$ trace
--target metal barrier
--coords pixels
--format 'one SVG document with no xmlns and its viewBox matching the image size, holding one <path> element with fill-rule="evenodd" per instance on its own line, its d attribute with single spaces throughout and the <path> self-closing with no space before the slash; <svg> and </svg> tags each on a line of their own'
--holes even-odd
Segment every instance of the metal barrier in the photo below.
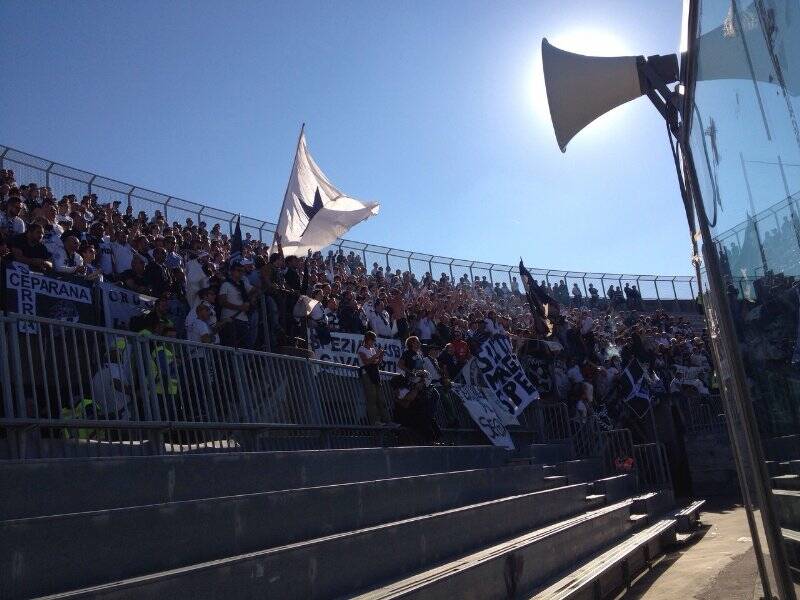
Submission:
<svg viewBox="0 0 800 600">
<path fill-rule="evenodd" d="M 210 227 L 217 222 L 232 234 L 237 219 L 240 215 L 87 172 L 5 146 L 0 146 L 0 168 L 13 169 L 19 184 L 34 182 L 38 185 L 50 187 L 55 195 L 96 193 L 108 201 L 116 200 L 132 206 L 135 212 L 142 210 L 150 214 L 160 210 L 167 221 L 183 221 L 188 217 L 196 222 L 206 221 Z M 408 270 L 419 275 L 429 271 L 435 278 L 437 272 L 447 273 L 453 282 L 467 274 L 470 278 L 485 277 L 494 286 L 495 282 L 506 282 L 511 286 L 514 277 L 522 283 L 516 266 L 444 257 L 348 240 L 340 239 L 328 248 L 353 253 L 361 257 L 368 269 L 374 261 L 384 265 L 386 269 Z M 593 283 L 602 298 L 606 298 L 609 286 L 635 285 L 640 291 L 643 299 L 655 301 L 656 305 L 679 312 L 691 312 L 695 306 L 679 300 L 693 300 L 699 291 L 694 276 L 597 273 L 552 269 L 528 268 L 532 275 L 551 284 L 564 280 L 570 290 L 574 282 L 582 290 L 585 299 L 590 297 L 588 286 Z M 276 224 L 264 220 L 241 216 L 242 235 L 249 233 L 256 240 L 271 242 Z"/>
<path fill-rule="evenodd" d="M 634 444 L 634 459 L 638 482 L 638 492 L 646 492 L 672 488 L 672 480 L 665 448 L 662 443 Z"/>
<path fill-rule="evenodd" d="M 721 398 L 719 394 L 712 394 L 712 395 L 696 398 L 683 398 L 685 408 L 684 413 L 686 420 L 686 430 L 688 434 L 692 434 L 713 433 L 726 430 L 725 413 Z"/>
<path fill-rule="evenodd" d="M 355 367 L 311 359 L 215 346 L 22 315 L 0 316 L 0 457 L 5 437 L 8 458 L 185 452 L 374 446 L 397 443 L 401 431 L 368 425 L 363 389 Z M 510 428 L 518 443 L 559 441 L 570 438 L 566 408 L 563 404 L 530 406 L 520 417 L 520 425 Z M 485 443 L 485 438 L 455 395 L 442 388 L 436 420 L 452 439 L 464 443 Z M 392 412 L 388 382 L 392 374 L 383 373 L 383 400 Z"/>
<path fill-rule="evenodd" d="M 631 432 L 627 429 L 613 429 L 615 430 L 601 431 L 600 436 L 602 451 L 601 455 L 605 472 L 608 474 L 631 473 L 635 476 L 637 469 L 635 458 L 634 446 Z"/>
<path fill-rule="evenodd" d="M 601 436 L 603 430 L 599 421 L 594 415 L 590 415 L 584 422 L 577 419 L 571 420 L 571 436 L 574 455 L 578 458 L 586 458 L 602 455 L 603 441 Z"/>
</svg>

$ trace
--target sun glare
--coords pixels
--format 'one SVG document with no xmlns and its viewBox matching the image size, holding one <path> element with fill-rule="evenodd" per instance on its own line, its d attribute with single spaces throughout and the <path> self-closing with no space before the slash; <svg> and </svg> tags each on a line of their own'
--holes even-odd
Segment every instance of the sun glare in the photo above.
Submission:
<svg viewBox="0 0 800 600">
<path fill-rule="evenodd" d="M 618 56 L 635 54 L 625 44 L 622 39 L 610 32 L 596 29 L 576 29 L 547 36 L 548 41 L 553 45 L 561 49 L 580 54 L 599 56 Z M 537 43 L 532 69 L 531 90 L 531 101 L 538 120 L 550 127 L 550 117 L 543 75 L 540 47 Z"/>
</svg>

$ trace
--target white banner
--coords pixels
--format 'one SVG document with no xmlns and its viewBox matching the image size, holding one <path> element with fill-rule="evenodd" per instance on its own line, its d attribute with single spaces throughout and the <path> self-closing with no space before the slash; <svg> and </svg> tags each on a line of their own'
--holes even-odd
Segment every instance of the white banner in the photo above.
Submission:
<svg viewBox="0 0 800 600">
<path fill-rule="evenodd" d="M 501 418 L 496 411 L 494 401 L 484 393 L 484 388 L 470 385 L 453 385 L 452 390 L 461 400 L 475 422 L 487 437 L 493 445 L 512 450 L 516 449 L 512 439 Z"/>
<path fill-rule="evenodd" d="M 481 371 L 488 386 L 495 392 L 500 403 L 506 407 L 510 414 L 517 416 L 532 402 L 539 399 L 539 394 L 536 388 L 528 378 L 518 358 L 513 352 L 510 339 L 504 335 L 493 335 L 481 343 L 475 357 L 477 365 Z"/>
<path fill-rule="evenodd" d="M 144 295 L 107 282 L 98 283 L 101 295 L 104 313 L 105 326 L 116 329 L 128 329 L 131 318 L 143 314 L 153 308 L 156 298 Z"/>
<path fill-rule="evenodd" d="M 354 366 L 358 366 L 357 351 L 363 340 L 364 335 L 339 332 L 330 332 L 331 339 L 329 344 L 322 345 L 312 327 L 308 329 L 309 347 L 314 353 L 316 359 Z M 398 363 L 403 351 L 400 340 L 378 337 L 374 346 L 384 351 L 384 359 L 380 366 L 380 370 L 394 373 L 398 372 Z"/>
</svg>

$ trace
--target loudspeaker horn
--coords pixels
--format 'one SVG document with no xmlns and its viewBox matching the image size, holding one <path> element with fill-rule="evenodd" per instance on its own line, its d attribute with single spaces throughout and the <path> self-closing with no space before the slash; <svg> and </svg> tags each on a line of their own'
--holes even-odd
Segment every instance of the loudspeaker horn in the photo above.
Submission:
<svg viewBox="0 0 800 600">
<path fill-rule="evenodd" d="M 559 147 L 564 153 L 568 143 L 580 130 L 600 116 L 618 106 L 637 98 L 643 94 L 637 63 L 645 58 L 636 56 L 602 57 L 587 56 L 562 50 L 552 45 L 544 38 L 542 42 L 542 60 L 546 90 L 551 118 Z"/>
</svg>

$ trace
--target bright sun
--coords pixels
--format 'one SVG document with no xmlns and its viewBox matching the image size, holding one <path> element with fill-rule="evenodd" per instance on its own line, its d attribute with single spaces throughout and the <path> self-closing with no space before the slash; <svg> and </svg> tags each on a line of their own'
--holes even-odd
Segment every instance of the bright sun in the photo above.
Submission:
<svg viewBox="0 0 800 600">
<path fill-rule="evenodd" d="M 627 48 L 622 40 L 611 32 L 593 29 L 574 29 L 551 36 L 547 35 L 547 39 L 553 45 L 561 49 L 580 54 L 600 56 L 611 56 L 632 55 L 631 51 Z M 550 126 L 550 117 L 543 77 L 540 46 L 537 46 L 532 68 L 531 93 L 531 99 L 535 113 L 538 119 Z"/>
</svg>

